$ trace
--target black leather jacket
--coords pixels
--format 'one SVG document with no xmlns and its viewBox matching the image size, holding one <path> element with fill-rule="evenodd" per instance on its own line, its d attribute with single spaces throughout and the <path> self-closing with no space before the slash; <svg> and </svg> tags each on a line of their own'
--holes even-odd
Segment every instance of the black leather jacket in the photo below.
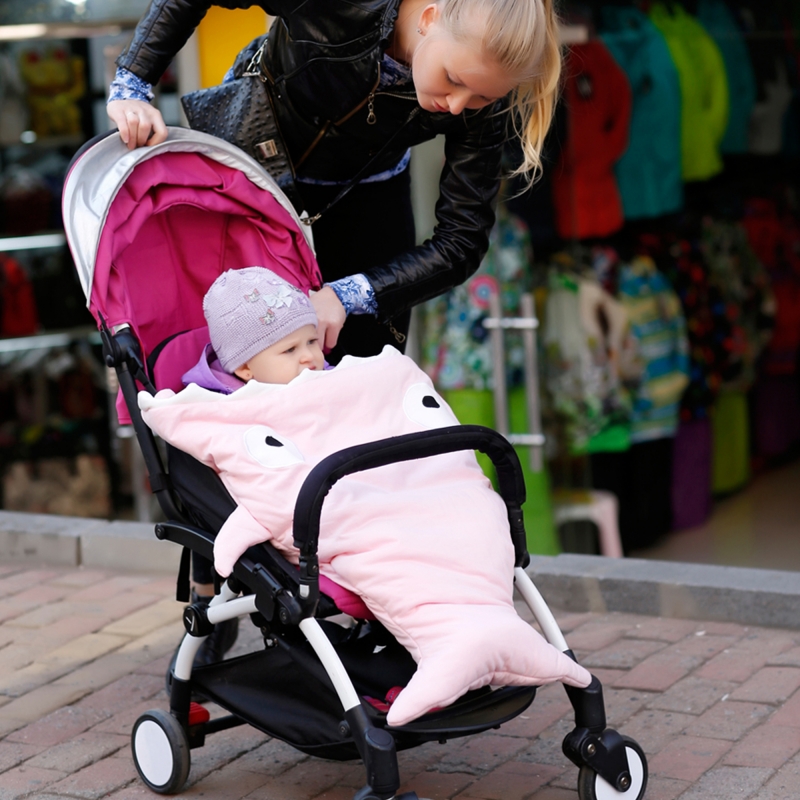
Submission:
<svg viewBox="0 0 800 800">
<path fill-rule="evenodd" d="M 426 112 L 418 107 L 414 90 L 377 91 L 380 63 L 394 28 L 399 0 L 216 0 L 152 0 L 129 46 L 116 63 L 151 83 L 157 82 L 178 50 L 184 45 L 211 5 L 233 8 L 259 6 L 275 18 L 261 65 L 274 87 L 278 120 L 298 174 L 319 178 L 347 181 L 378 153 L 368 172 L 372 175 L 396 164 L 408 147 L 444 134 L 446 159 L 440 181 L 440 194 L 436 207 L 437 226 L 432 237 L 423 244 L 365 272 L 375 290 L 380 320 L 388 319 L 465 281 L 478 267 L 488 245 L 488 236 L 494 221 L 494 203 L 499 188 L 501 153 L 506 131 L 505 99 L 488 108 L 455 115 Z"/>
</svg>

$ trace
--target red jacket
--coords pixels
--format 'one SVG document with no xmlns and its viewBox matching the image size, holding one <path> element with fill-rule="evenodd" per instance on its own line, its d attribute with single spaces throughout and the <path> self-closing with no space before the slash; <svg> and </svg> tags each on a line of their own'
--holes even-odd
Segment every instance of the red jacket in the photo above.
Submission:
<svg viewBox="0 0 800 800">
<path fill-rule="evenodd" d="M 554 175 L 553 196 L 559 235 L 565 238 L 581 238 L 605 236 L 619 229 L 623 223 L 623 208 L 613 168 L 626 149 L 632 105 L 632 93 L 626 76 L 600 40 L 572 46 L 565 65 L 564 101 L 567 105 L 567 139 Z"/>
</svg>

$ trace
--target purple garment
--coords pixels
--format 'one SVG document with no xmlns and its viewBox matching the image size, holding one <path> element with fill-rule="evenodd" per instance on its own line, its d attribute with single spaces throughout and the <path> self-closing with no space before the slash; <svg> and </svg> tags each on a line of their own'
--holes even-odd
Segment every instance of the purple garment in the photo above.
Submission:
<svg viewBox="0 0 800 800">
<path fill-rule="evenodd" d="M 184 386 L 194 383 L 202 388 L 228 395 L 245 385 L 246 383 L 236 376 L 224 371 L 210 343 L 205 346 L 198 363 L 182 376 L 182 382 Z M 333 368 L 327 361 L 323 363 L 325 371 Z"/>
<path fill-rule="evenodd" d="M 798 389 L 798 381 L 796 376 L 765 376 L 760 378 L 755 387 L 754 435 L 756 450 L 759 454 L 770 458 L 782 455 L 800 440 L 800 393 Z"/>
<path fill-rule="evenodd" d="M 182 381 L 185 386 L 194 383 L 202 388 L 228 395 L 245 385 L 245 383 L 237 377 L 224 371 L 210 343 L 205 346 L 198 363 L 182 376 Z"/>
<path fill-rule="evenodd" d="M 673 457 L 673 480 L 672 485 L 673 529 L 679 530 L 703 524 L 711 514 L 712 506 L 711 475 L 712 441 L 710 421 L 701 419 L 681 422 L 678 429 L 674 444 Z"/>
</svg>

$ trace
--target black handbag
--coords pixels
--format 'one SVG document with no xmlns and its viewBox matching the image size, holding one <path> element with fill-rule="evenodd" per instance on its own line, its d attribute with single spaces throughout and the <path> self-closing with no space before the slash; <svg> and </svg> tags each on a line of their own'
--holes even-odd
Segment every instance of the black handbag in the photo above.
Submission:
<svg viewBox="0 0 800 800">
<path fill-rule="evenodd" d="M 212 87 L 195 91 L 182 96 L 181 101 L 191 128 L 216 136 L 237 146 L 264 166 L 299 213 L 303 211 L 303 202 L 294 178 L 294 169 L 277 123 L 269 84 L 260 67 L 267 35 L 256 39 L 238 55 L 233 67 L 234 79 Z M 327 205 L 311 217 L 303 217 L 303 224 L 311 225 L 340 200 L 356 185 L 419 113 L 420 107 L 416 105 L 405 121 Z"/>
<path fill-rule="evenodd" d="M 181 97 L 181 103 L 191 128 L 220 138 L 237 146 L 261 164 L 276 182 L 298 211 L 302 211 L 302 202 L 294 180 L 294 170 L 276 120 L 273 102 L 267 81 L 260 67 L 266 36 L 238 56 L 233 68 L 234 79 L 218 85 L 188 93 Z"/>
</svg>

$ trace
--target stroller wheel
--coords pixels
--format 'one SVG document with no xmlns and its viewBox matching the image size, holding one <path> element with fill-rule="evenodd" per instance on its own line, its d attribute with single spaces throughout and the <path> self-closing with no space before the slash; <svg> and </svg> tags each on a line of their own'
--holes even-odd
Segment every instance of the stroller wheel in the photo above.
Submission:
<svg viewBox="0 0 800 800">
<path fill-rule="evenodd" d="M 589 766 L 581 767 L 578 779 L 578 795 L 580 800 L 640 800 L 644 798 L 648 775 L 646 756 L 640 746 L 633 739 L 623 736 L 628 763 L 631 776 L 631 786 L 624 792 L 618 790 L 601 777 Z"/>
<path fill-rule="evenodd" d="M 191 761 L 189 745 L 187 735 L 180 723 L 171 714 L 160 709 L 155 709 L 144 713 L 137 720 L 132 730 L 131 743 L 134 762 L 139 776 L 150 789 L 161 794 L 173 794 L 181 790 L 188 777 Z"/>
</svg>

